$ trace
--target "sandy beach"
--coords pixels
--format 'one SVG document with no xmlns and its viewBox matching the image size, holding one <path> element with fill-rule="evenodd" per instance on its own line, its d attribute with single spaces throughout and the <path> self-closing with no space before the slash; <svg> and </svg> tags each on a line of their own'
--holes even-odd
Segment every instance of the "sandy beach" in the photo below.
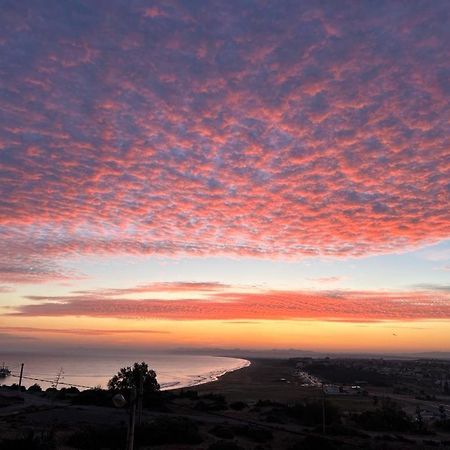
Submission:
<svg viewBox="0 0 450 450">
<path fill-rule="evenodd" d="M 199 392 L 221 393 L 231 400 L 254 401 L 264 399 L 282 402 L 297 400 L 320 395 L 320 390 L 309 387 L 303 387 L 299 381 L 294 375 L 292 366 L 286 359 L 264 358 L 244 358 L 251 362 L 250 366 L 231 372 L 225 374 L 216 381 L 199 385 L 194 388 Z"/>
</svg>

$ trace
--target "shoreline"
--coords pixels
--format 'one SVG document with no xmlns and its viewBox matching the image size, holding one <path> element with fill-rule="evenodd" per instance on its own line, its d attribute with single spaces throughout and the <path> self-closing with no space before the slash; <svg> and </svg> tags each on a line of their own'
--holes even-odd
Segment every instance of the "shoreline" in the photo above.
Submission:
<svg viewBox="0 0 450 450">
<path fill-rule="evenodd" d="M 192 373 L 187 377 L 177 380 L 175 376 L 170 380 L 160 382 L 160 391 L 172 391 L 180 389 L 190 389 L 202 385 L 216 382 L 224 376 L 247 367 L 251 365 L 251 361 L 245 358 L 231 356 L 205 355 L 197 355 L 202 357 L 206 356 L 210 358 L 225 358 L 235 365 L 228 368 L 226 363 L 221 368 L 219 363 L 215 369 L 213 366 L 209 372 Z M 92 384 L 81 382 L 73 378 L 64 378 L 60 382 L 61 387 L 69 387 L 73 386 L 78 388 L 82 391 L 94 388 L 99 385 L 102 389 L 107 389 L 104 385 L 104 383 Z M 23 386 L 28 387 L 37 382 L 44 390 L 52 385 L 53 380 L 49 379 L 43 379 L 44 375 L 35 376 L 29 377 L 27 371 L 24 376 L 24 381 Z M 11 375 L 0 379 L 0 386 L 7 386 L 18 382 L 19 375 L 17 371 L 13 370 Z M 196 355 L 188 355 L 196 357 Z M 158 377 L 158 370 L 156 371 Z"/>
<path fill-rule="evenodd" d="M 317 388 L 300 386 L 299 380 L 294 374 L 294 370 L 288 359 L 264 358 L 255 358 L 251 357 L 247 359 L 252 363 L 244 369 L 246 370 L 236 370 L 225 374 L 216 381 L 212 382 L 204 383 L 195 387 L 195 390 L 202 394 L 211 393 L 224 395 L 231 401 L 238 401 L 255 402 L 262 399 L 280 402 L 289 402 L 297 400 L 301 400 L 308 397 L 316 397 L 319 391 Z"/>
<path fill-rule="evenodd" d="M 223 377 L 227 375 L 251 366 L 252 362 L 251 360 L 244 358 L 226 357 L 232 359 L 241 360 L 243 364 L 237 367 L 226 370 L 220 370 L 209 373 L 211 374 L 206 375 L 199 380 L 196 380 L 190 383 L 183 384 L 182 382 L 178 382 L 168 383 L 164 386 L 161 386 L 161 391 L 172 391 L 180 389 L 187 389 L 212 383 L 216 383 Z"/>
</svg>

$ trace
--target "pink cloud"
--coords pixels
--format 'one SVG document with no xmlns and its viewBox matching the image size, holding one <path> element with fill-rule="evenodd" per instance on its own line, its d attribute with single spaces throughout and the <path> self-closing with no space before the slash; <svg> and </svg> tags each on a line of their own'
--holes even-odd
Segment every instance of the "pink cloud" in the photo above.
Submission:
<svg viewBox="0 0 450 450">
<path fill-rule="evenodd" d="M 171 331 L 163 330 L 141 329 L 90 329 L 82 328 L 78 329 L 68 328 L 60 329 L 62 328 L 52 328 L 30 327 L 2 327 L 2 333 L 15 335 L 20 334 L 34 333 L 43 334 L 58 334 L 89 335 L 98 336 L 109 335 L 132 334 L 169 334 Z"/>
<path fill-rule="evenodd" d="M 448 290 L 427 288 L 417 291 L 398 292 L 352 291 L 282 291 L 268 290 L 251 293 L 236 289 L 211 292 L 200 299 L 188 298 L 166 300 L 156 297 L 141 299 L 126 299 L 110 296 L 111 292 L 93 291 L 88 293 L 56 297 L 36 296 L 25 297 L 34 302 L 13 308 L 10 315 L 27 316 L 81 316 L 98 317 L 188 320 L 254 320 L 313 319 L 317 320 L 358 322 L 392 320 L 450 319 L 450 295 Z"/>
<path fill-rule="evenodd" d="M 160 293 L 173 293 L 190 292 L 205 293 L 219 291 L 231 286 L 223 283 L 215 282 L 154 282 L 154 283 L 139 285 L 135 287 L 129 288 L 108 289 L 88 291 L 74 291 L 73 294 L 86 295 L 99 295 L 107 297 L 112 296 L 111 297 L 131 294 L 159 292 Z"/>
<path fill-rule="evenodd" d="M 106 15 L 100 3 L 84 1 L 79 9 L 57 4 L 43 12 L 35 1 L 7 4 L 0 19 L 0 46 L 2 65 L 0 156 L 1 186 L 0 224 L 2 253 L 0 279 L 6 282 L 40 282 L 64 276 L 57 259 L 82 254 L 222 255 L 291 258 L 306 256 L 348 257 L 393 252 L 443 240 L 450 235 L 449 196 L 450 161 L 449 148 L 449 29 L 443 18 L 448 16 L 448 1 L 408 4 L 399 2 L 319 5 L 314 2 L 224 3 L 157 2 L 152 8 L 139 0 L 125 9 L 120 1 L 110 1 Z"/>
<path fill-rule="evenodd" d="M 340 276 L 332 276 L 328 277 L 323 277 L 309 278 L 310 281 L 313 281 L 319 283 L 329 284 L 336 283 L 342 281 L 346 279 L 346 277 Z"/>
<path fill-rule="evenodd" d="M 0 294 L 3 293 L 9 293 L 14 292 L 14 289 L 12 287 L 8 286 L 4 286 L 0 285 Z"/>
</svg>

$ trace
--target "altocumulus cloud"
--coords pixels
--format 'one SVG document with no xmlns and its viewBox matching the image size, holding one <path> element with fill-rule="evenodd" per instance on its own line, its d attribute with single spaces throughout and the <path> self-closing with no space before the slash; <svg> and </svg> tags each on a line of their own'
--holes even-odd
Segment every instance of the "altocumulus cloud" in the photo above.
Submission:
<svg viewBox="0 0 450 450">
<path fill-rule="evenodd" d="M 207 291 L 199 289 L 200 298 L 195 298 L 192 286 L 187 287 L 183 296 L 176 282 L 174 291 L 180 294 L 179 299 L 164 299 L 161 294 L 167 291 L 167 284 L 159 291 L 158 284 L 134 289 L 99 290 L 82 293 L 75 293 L 65 296 L 29 296 L 24 298 L 30 303 L 8 308 L 9 312 L 3 316 L 84 316 L 101 318 L 140 319 L 205 320 L 225 320 L 234 321 L 257 320 L 312 319 L 330 321 L 344 321 L 365 322 L 389 320 L 405 321 L 427 319 L 450 319 L 450 293 L 446 291 L 425 290 L 400 292 L 374 291 L 289 291 L 261 290 L 254 292 L 239 288 L 217 286 L 214 290 Z M 145 298 L 123 298 L 131 292 L 152 294 Z"/>
<path fill-rule="evenodd" d="M 450 120 L 450 51 L 449 2 L 444 0 L 407 2 L 259 1 L 156 2 L 111 0 L 64 2 L 53 0 L 3 1 L 0 22 L 1 87 L 0 92 L 0 230 L 1 236 L 0 279 L 7 283 L 44 281 L 73 276 L 60 270 L 59 258 L 82 254 L 152 254 L 223 255 L 292 258 L 306 255 L 355 256 L 394 251 L 449 237 Z"/>
</svg>

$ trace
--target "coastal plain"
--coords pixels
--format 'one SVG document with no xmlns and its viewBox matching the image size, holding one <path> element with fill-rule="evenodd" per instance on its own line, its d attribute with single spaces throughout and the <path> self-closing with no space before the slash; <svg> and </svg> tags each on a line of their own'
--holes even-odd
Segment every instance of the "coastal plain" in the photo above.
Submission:
<svg viewBox="0 0 450 450">
<path fill-rule="evenodd" d="M 450 361 L 388 361 L 380 359 L 363 360 L 295 358 L 286 359 L 264 358 L 250 358 L 251 365 L 224 375 L 216 381 L 188 388 L 162 392 L 153 402 L 144 408 L 141 425 L 136 428 L 136 448 L 228 450 L 250 449 L 254 450 L 337 449 L 363 448 L 376 449 L 405 449 L 450 448 L 450 432 L 445 426 L 450 406 L 450 395 L 434 382 L 416 383 L 415 387 L 397 374 L 390 383 L 385 383 L 387 370 L 407 373 L 406 367 L 424 367 L 424 373 L 447 373 Z M 126 434 L 127 410 L 114 408 L 108 391 L 99 391 L 95 396 L 76 392 L 69 389 L 36 393 L 15 391 L 3 386 L 0 391 L 0 449 L 25 448 L 33 449 L 52 448 L 67 450 L 103 448 L 123 449 Z M 341 380 L 349 363 L 357 375 L 359 366 L 369 379 L 355 391 L 345 391 L 347 384 Z M 317 373 L 326 373 L 322 383 L 340 388 L 335 393 L 327 394 L 321 383 L 305 383 L 305 375 L 308 369 Z M 391 423 L 383 423 L 384 415 L 388 415 Z M 307 380 L 320 380 L 313 373 Z"/>
</svg>

